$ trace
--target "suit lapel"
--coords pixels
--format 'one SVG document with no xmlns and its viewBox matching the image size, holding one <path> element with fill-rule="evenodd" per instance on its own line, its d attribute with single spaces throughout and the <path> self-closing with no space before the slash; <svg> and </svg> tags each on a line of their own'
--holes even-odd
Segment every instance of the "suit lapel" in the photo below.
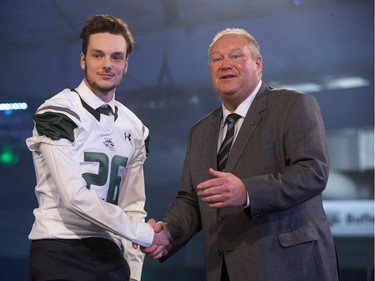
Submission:
<svg viewBox="0 0 375 281">
<path fill-rule="evenodd" d="M 217 152 L 218 138 L 222 116 L 222 107 L 218 107 L 213 113 L 209 115 L 209 120 L 206 127 L 201 141 L 203 149 L 201 151 L 200 159 L 198 167 L 204 167 L 207 169 L 199 169 L 196 173 L 203 173 L 198 177 L 201 179 L 207 180 L 208 172 L 208 168 L 213 167 L 211 168 L 217 169 Z M 216 221 L 217 219 L 218 210 L 215 209 L 208 206 L 208 204 L 200 204 L 200 206 L 207 217 L 209 221 Z"/>
<path fill-rule="evenodd" d="M 261 112 L 266 109 L 266 102 L 269 91 L 267 85 L 263 84 L 249 109 L 239 132 L 231 150 L 226 167 L 225 171 L 233 171 L 234 168 L 238 161 L 246 146 L 253 134 L 262 117 Z"/>
<path fill-rule="evenodd" d="M 216 110 L 212 116 L 211 125 L 207 130 L 207 143 L 208 155 L 212 155 L 215 157 L 208 157 L 209 165 L 209 167 L 215 168 L 216 170 L 217 166 L 217 157 L 216 159 L 217 152 L 218 138 L 220 127 L 222 116 L 222 111 L 221 107 Z"/>
</svg>

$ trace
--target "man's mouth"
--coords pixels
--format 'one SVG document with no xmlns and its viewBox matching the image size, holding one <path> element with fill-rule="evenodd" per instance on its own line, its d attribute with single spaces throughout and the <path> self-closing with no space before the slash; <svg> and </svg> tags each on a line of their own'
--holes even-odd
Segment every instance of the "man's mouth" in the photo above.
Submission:
<svg viewBox="0 0 375 281">
<path fill-rule="evenodd" d="M 220 76 L 220 79 L 223 80 L 232 78 L 237 77 L 235 75 L 227 74 L 228 75 L 224 75 Z"/>
<path fill-rule="evenodd" d="M 110 78 L 114 76 L 114 74 L 108 73 L 99 73 L 99 77 L 100 76 L 104 78 Z"/>
</svg>

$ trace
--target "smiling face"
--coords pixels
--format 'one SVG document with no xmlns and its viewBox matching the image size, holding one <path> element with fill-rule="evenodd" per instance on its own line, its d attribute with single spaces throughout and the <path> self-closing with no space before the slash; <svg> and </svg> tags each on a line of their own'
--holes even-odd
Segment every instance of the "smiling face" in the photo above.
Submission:
<svg viewBox="0 0 375 281">
<path fill-rule="evenodd" d="M 261 79 L 262 65 L 262 57 L 259 55 L 254 55 L 255 53 L 253 47 L 245 36 L 233 33 L 229 33 L 222 36 L 214 43 L 210 51 L 209 58 L 210 77 L 213 86 L 222 100 L 227 109 L 233 112 L 238 106 L 242 102 L 249 96 Z"/>
<path fill-rule="evenodd" d="M 86 84 L 92 92 L 106 102 L 110 101 L 113 97 L 116 89 L 119 85 L 123 77 L 127 70 L 128 62 L 126 55 L 127 44 L 123 36 L 107 33 L 98 33 L 90 35 L 86 56 L 81 52 L 81 67 L 84 71 L 84 79 Z"/>
</svg>

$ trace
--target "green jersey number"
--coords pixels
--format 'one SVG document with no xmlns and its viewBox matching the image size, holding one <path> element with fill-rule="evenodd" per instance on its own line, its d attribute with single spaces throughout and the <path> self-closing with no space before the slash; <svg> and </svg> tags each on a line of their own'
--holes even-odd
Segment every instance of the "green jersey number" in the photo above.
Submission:
<svg viewBox="0 0 375 281">
<path fill-rule="evenodd" d="M 120 156 L 114 156 L 110 162 L 108 157 L 106 154 L 102 153 L 84 152 L 84 162 L 97 162 L 99 165 L 98 174 L 88 173 L 83 173 L 82 176 L 85 180 L 87 185 L 87 188 L 90 189 L 91 184 L 99 186 L 103 186 L 107 183 L 107 179 L 109 180 L 107 198 L 106 196 L 106 201 L 113 204 L 117 205 L 118 201 L 119 192 L 119 188 L 121 180 L 122 173 L 127 163 L 127 158 Z M 110 175 L 108 179 L 108 174 Z"/>
</svg>

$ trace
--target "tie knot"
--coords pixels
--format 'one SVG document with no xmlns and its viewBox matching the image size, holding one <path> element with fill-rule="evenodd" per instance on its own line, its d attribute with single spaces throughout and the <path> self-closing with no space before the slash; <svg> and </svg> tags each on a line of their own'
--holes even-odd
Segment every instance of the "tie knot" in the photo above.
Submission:
<svg viewBox="0 0 375 281">
<path fill-rule="evenodd" d="M 235 124 L 241 117 L 241 116 L 235 113 L 232 113 L 228 115 L 225 122 L 228 124 Z"/>
<path fill-rule="evenodd" d="M 111 107 L 107 104 L 105 104 L 103 105 L 98 108 L 97 107 L 97 112 L 98 110 L 101 114 L 108 115 L 112 112 Z"/>
</svg>

